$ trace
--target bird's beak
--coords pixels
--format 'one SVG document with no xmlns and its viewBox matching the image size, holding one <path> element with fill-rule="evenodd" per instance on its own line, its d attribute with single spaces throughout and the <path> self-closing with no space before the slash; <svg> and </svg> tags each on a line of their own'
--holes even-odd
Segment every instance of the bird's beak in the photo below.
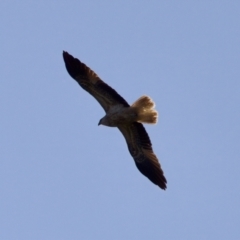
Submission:
<svg viewBox="0 0 240 240">
<path fill-rule="evenodd" d="M 98 126 L 101 125 L 101 119 L 98 124 Z"/>
</svg>

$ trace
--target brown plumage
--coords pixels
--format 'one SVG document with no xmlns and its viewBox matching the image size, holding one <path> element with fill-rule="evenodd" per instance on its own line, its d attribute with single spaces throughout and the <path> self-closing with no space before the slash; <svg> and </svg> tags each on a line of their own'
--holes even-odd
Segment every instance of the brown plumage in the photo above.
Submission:
<svg viewBox="0 0 240 240">
<path fill-rule="evenodd" d="M 99 124 L 112 127 L 118 127 L 125 138 L 129 151 L 132 156 L 139 171 L 162 189 L 166 189 L 166 184 L 167 182 L 158 160 L 153 151 L 150 139 L 142 123 L 149 123 L 153 124 L 157 122 L 158 115 L 156 110 L 154 109 L 155 105 L 152 99 L 147 96 L 142 96 L 130 106 L 118 93 L 99 78 L 96 73 L 95 73 L 83 63 L 66 52 L 64 50 L 63 55 L 66 68 L 71 77 L 77 81 L 81 87 L 91 94 L 100 104 L 107 114 L 99 121 Z"/>
</svg>

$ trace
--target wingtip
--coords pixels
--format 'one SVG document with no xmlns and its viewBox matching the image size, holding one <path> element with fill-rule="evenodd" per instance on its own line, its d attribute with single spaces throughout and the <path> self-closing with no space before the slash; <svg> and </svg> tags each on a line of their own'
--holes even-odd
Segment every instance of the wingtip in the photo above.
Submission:
<svg viewBox="0 0 240 240">
<path fill-rule="evenodd" d="M 62 54 L 65 62 L 67 61 L 65 60 L 71 56 L 72 57 L 68 52 L 63 50 Z"/>
<path fill-rule="evenodd" d="M 80 65 L 81 67 L 81 62 L 76 58 L 75 58 L 70 54 L 66 51 L 63 51 L 63 57 L 65 64 L 67 70 L 69 74 L 72 78 L 75 78 L 78 74 L 80 69 L 81 69 Z"/>
<path fill-rule="evenodd" d="M 164 176 L 162 177 L 164 177 L 164 181 L 162 182 L 160 182 L 162 183 L 157 185 L 163 190 L 166 190 L 167 188 L 167 182 Z"/>
<path fill-rule="evenodd" d="M 152 182 L 154 183 L 163 190 L 166 190 L 167 188 L 167 181 L 163 173 L 162 173 L 160 177 L 157 182 Z"/>
</svg>

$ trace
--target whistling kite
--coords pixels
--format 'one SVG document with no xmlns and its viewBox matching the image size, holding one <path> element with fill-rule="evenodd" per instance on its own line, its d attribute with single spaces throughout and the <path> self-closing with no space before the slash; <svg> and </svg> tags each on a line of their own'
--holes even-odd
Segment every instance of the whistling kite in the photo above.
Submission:
<svg viewBox="0 0 240 240">
<path fill-rule="evenodd" d="M 166 179 L 157 158 L 152 149 L 152 145 L 148 135 L 142 123 L 157 123 L 158 112 L 154 109 L 155 105 L 152 99 L 147 96 L 143 96 L 130 106 L 118 93 L 99 78 L 96 73 L 95 73 L 83 63 L 66 52 L 64 50 L 63 56 L 67 70 L 71 77 L 77 81 L 81 87 L 91 94 L 100 104 L 107 114 L 100 120 L 98 125 L 103 125 L 113 127 L 118 127 L 125 138 L 129 151 L 132 156 L 139 171 L 162 189 L 166 189 Z"/>
</svg>

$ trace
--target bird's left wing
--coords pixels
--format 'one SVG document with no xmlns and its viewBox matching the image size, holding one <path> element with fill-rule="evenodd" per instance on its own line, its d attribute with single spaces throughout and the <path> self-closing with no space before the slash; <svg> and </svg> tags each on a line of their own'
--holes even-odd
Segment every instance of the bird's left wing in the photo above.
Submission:
<svg viewBox="0 0 240 240">
<path fill-rule="evenodd" d="M 88 67 L 86 65 L 76 58 L 75 58 L 67 52 L 63 51 L 63 56 L 66 68 L 71 77 L 75 79 L 79 84 L 79 85 L 93 96 L 100 104 L 104 109 L 106 113 L 108 111 L 110 107 L 118 104 L 122 104 L 123 106 L 128 107 L 129 105 L 124 98 L 119 95 L 116 91 L 100 79 L 97 74 Z"/>
<path fill-rule="evenodd" d="M 162 189 L 166 189 L 166 185 L 167 181 L 162 170 L 159 162 L 156 156 L 153 151 L 151 142 L 149 137 L 145 129 L 141 123 L 136 122 L 119 126 L 118 127 L 122 133 L 126 140 L 130 154 L 131 154 L 139 171 L 144 175 L 151 181 Z"/>
</svg>

